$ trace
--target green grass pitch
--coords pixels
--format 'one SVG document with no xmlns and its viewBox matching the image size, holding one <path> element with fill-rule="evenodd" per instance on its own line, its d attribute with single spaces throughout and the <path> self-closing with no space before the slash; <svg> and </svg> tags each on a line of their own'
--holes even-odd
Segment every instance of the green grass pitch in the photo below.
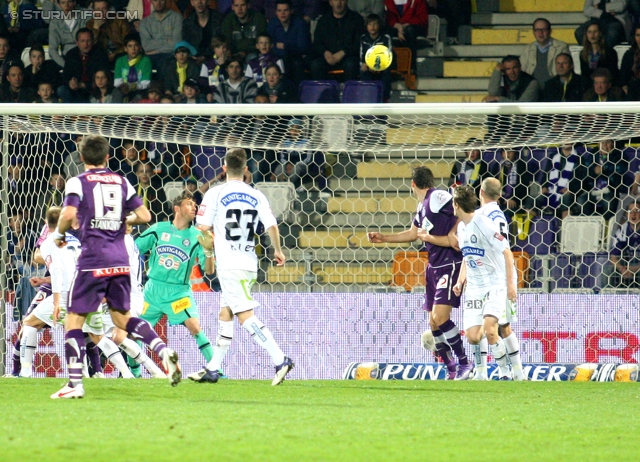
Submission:
<svg viewBox="0 0 640 462">
<path fill-rule="evenodd" d="M 85 379 L 86 398 L 79 400 L 51 400 L 48 396 L 64 384 L 64 379 L 0 379 L 0 461 L 111 461 L 411 461 L 640 461 L 640 383 L 511 382 L 379 381 L 288 381 L 276 388 L 268 382 L 224 380 L 217 384 L 197 384 L 186 381 L 172 389 L 165 380 Z"/>
</svg>

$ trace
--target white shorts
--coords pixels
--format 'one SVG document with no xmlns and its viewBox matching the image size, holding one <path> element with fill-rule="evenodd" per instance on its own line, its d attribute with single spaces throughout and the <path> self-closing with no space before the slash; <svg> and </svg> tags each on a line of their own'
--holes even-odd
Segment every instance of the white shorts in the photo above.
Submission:
<svg viewBox="0 0 640 462">
<path fill-rule="evenodd" d="M 257 308 L 260 304 L 252 298 L 251 290 L 252 286 L 256 281 L 257 273 L 255 272 L 240 270 L 225 270 L 219 272 L 218 276 L 221 287 L 221 297 L 220 299 L 221 307 L 229 307 L 234 314 L 236 314 Z"/>
<path fill-rule="evenodd" d="M 144 297 L 142 292 L 138 291 L 131 292 L 130 305 L 130 310 L 129 312 L 132 317 L 139 317 L 142 312 L 144 304 Z M 110 311 L 107 309 L 103 309 L 104 335 L 111 337 L 113 331 L 116 326 L 113 322 Z"/>
<path fill-rule="evenodd" d="M 483 319 L 487 316 L 492 316 L 498 319 L 498 324 L 503 325 L 509 323 L 507 316 L 508 309 L 506 308 L 512 303 L 508 300 L 506 288 L 492 288 L 482 296 L 475 294 L 465 297 L 464 312 L 464 329 L 467 330 L 473 327 L 483 325 Z"/>
<path fill-rule="evenodd" d="M 52 319 L 54 305 L 53 302 L 53 295 L 50 295 L 37 305 L 32 314 L 50 327 L 53 328 L 57 327 L 53 322 L 53 317 Z M 84 333 L 91 333 L 97 335 L 103 335 L 103 328 L 102 313 L 97 312 L 87 314 L 82 330 Z M 66 315 L 66 307 L 67 293 L 61 293 L 60 316 L 56 325 L 63 326 Z"/>
</svg>

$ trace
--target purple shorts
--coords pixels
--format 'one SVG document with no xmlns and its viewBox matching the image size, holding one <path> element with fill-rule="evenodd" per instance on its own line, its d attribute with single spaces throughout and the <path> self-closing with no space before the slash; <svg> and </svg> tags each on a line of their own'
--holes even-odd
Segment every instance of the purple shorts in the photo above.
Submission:
<svg viewBox="0 0 640 462">
<path fill-rule="evenodd" d="M 456 308 L 460 306 L 460 297 L 456 296 L 453 291 L 453 287 L 457 281 L 462 262 L 459 262 L 435 268 L 430 265 L 427 266 L 426 275 L 426 289 L 425 300 L 423 308 L 428 311 L 432 311 L 433 305 L 448 305 Z"/>
<path fill-rule="evenodd" d="M 69 312 L 80 314 L 92 313 L 98 310 L 102 301 L 106 297 L 108 305 L 114 309 L 121 311 L 130 311 L 131 286 L 130 271 L 129 266 L 96 270 L 83 270 L 77 271 L 71 284 L 67 308 Z"/>
</svg>

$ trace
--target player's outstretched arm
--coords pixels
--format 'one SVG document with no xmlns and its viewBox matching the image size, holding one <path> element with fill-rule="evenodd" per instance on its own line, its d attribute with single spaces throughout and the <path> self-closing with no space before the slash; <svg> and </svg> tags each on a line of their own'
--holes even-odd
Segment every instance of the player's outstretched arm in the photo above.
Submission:
<svg viewBox="0 0 640 462">
<path fill-rule="evenodd" d="M 146 223 L 150 222 L 152 217 L 150 212 L 146 206 L 142 205 L 134 210 L 133 213 L 128 215 L 126 219 L 127 224 L 132 225 L 146 224 Z"/>
<path fill-rule="evenodd" d="M 462 293 L 463 289 L 466 282 L 467 272 L 466 264 L 463 261 L 459 274 L 458 279 L 456 283 L 453 288 L 454 293 L 459 297 Z"/>
<path fill-rule="evenodd" d="M 517 295 L 516 280 L 514 259 L 512 251 L 508 248 L 503 251 L 505 259 L 506 270 L 507 286 L 507 295 L 509 300 L 516 303 Z"/>
<path fill-rule="evenodd" d="M 77 208 L 73 206 L 65 206 L 62 210 L 59 217 L 58 221 L 58 225 L 56 229 L 53 233 L 54 241 L 58 247 L 62 247 L 66 245 L 65 240 L 65 235 L 66 231 L 70 229 L 73 223 L 77 216 Z"/>
<path fill-rule="evenodd" d="M 400 233 L 390 234 L 386 235 L 378 232 L 368 232 L 367 235 L 369 242 L 374 243 L 404 243 L 411 242 L 415 241 L 418 237 L 418 228 L 412 224 L 411 228 Z"/>
<path fill-rule="evenodd" d="M 277 225 L 273 225 L 267 229 L 268 234 L 270 238 L 271 244 L 274 248 L 274 257 L 276 261 L 277 266 L 283 266 L 286 260 L 286 258 L 282 250 L 280 240 L 280 234 Z"/>
<path fill-rule="evenodd" d="M 197 237 L 198 241 L 202 247 L 205 258 L 205 268 L 204 266 L 205 273 L 210 275 L 215 272 L 215 262 L 214 245 L 213 243 L 214 237 L 211 231 L 204 231 L 199 235 Z"/>
</svg>

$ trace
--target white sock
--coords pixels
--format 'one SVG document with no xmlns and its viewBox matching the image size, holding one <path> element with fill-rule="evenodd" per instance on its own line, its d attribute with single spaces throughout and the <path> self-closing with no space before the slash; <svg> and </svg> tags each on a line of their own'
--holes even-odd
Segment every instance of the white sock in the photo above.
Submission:
<svg viewBox="0 0 640 462">
<path fill-rule="evenodd" d="M 519 381 L 523 380 L 524 376 L 521 358 L 519 351 L 519 342 L 514 332 L 512 332 L 509 336 L 503 339 L 504 344 L 512 367 L 513 375 L 513 379 Z"/>
<path fill-rule="evenodd" d="M 500 369 L 500 373 L 501 377 L 510 376 L 510 372 L 507 363 L 507 355 L 505 345 L 499 337 L 497 344 L 491 345 L 491 348 L 494 358 Z"/>
<path fill-rule="evenodd" d="M 284 354 L 275 341 L 269 329 L 261 323 L 255 315 L 244 321 L 243 326 L 250 334 L 255 342 L 267 351 L 271 357 L 274 364 L 279 365 L 284 362 Z"/>
<path fill-rule="evenodd" d="M 119 348 L 113 341 L 106 337 L 103 337 L 97 344 L 98 348 L 102 351 L 105 356 L 120 372 L 125 379 L 134 378 L 133 374 L 132 374 L 120 352 Z"/>
<path fill-rule="evenodd" d="M 22 326 L 22 334 L 20 346 L 20 358 L 21 368 L 20 377 L 33 377 L 33 361 L 37 345 L 38 337 L 38 332 L 37 328 L 30 326 Z"/>
<path fill-rule="evenodd" d="M 218 334 L 216 339 L 216 343 L 213 349 L 213 357 L 206 367 L 208 370 L 217 371 L 221 369 L 222 363 L 230 347 L 233 338 L 234 330 L 234 326 L 233 321 L 219 321 L 218 328 Z"/>
<path fill-rule="evenodd" d="M 161 376 L 161 377 L 165 376 L 164 372 L 145 354 L 137 343 L 129 338 L 125 338 L 118 347 L 123 351 L 137 363 L 143 365 L 153 377 Z"/>
<path fill-rule="evenodd" d="M 475 377 L 487 378 L 487 366 L 488 344 L 486 337 L 483 337 L 478 345 L 473 345 L 473 351 L 474 363 L 476 371 Z"/>
</svg>

